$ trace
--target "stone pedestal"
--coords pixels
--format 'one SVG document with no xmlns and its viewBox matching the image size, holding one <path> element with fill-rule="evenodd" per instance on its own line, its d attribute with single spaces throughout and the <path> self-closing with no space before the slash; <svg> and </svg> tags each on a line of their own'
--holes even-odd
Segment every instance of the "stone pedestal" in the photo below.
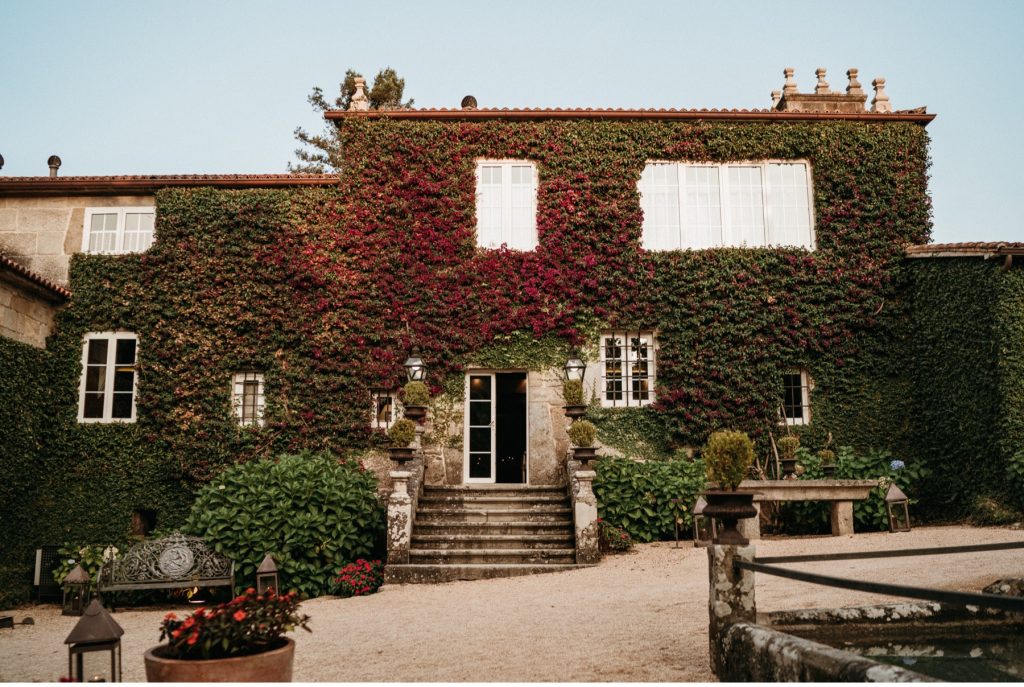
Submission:
<svg viewBox="0 0 1024 687">
<path fill-rule="evenodd" d="M 831 509 L 831 527 L 833 536 L 844 535 L 852 535 L 854 531 L 853 501 L 834 501 L 830 503 Z"/>
<path fill-rule="evenodd" d="M 407 471 L 392 471 L 390 475 L 393 483 L 393 490 L 389 498 L 387 512 L 387 562 L 393 564 L 405 564 L 409 562 L 409 556 L 413 519 L 413 500 L 409 492 L 409 483 L 412 473 Z"/>
<path fill-rule="evenodd" d="M 740 519 L 737 524 L 737 529 L 741 535 L 752 542 L 760 539 L 760 508 L 761 504 L 755 499 L 753 505 L 758 514 L 751 518 Z"/>
<path fill-rule="evenodd" d="M 733 564 L 735 560 L 753 561 L 756 551 L 754 546 L 729 546 L 713 545 L 708 548 L 709 572 L 709 641 L 711 669 L 717 676 L 723 675 L 728 658 L 723 646 L 725 634 L 730 626 L 738 622 L 754 623 L 756 619 L 754 572 L 735 568 Z"/>
<path fill-rule="evenodd" d="M 576 560 L 577 564 L 594 564 L 600 561 L 600 545 L 597 500 L 592 488 L 592 483 L 597 474 L 592 470 L 576 470 L 574 475 L 578 488 L 573 499 L 575 534 Z"/>
</svg>

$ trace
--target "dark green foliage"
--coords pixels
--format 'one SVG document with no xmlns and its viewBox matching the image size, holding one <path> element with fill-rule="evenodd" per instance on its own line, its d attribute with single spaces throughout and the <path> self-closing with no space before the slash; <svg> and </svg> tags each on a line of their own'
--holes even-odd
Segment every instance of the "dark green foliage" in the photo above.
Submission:
<svg viewBox="0 0 1024 687">
<path fill-rule="evenodd" d="M 370 555 L 382 523 L 374 475 L 355 462 L 340 462 L 329 454 L 318 455 L 304 453 L 245 463 L 225 470 L 199 492 L 185 525 L 186 531 L 201 537 L 217 551 L 234 559 L 237 586 L 243 588 L 255 583 L 255 571 L 266 554 L 271 553 L 278 565 L 282 589 L 297 589 L 303 596 L 314 597 L 331 591 L 337 570 L 346 562 Z"/>
<path fill-rule="evenodd" d="M 748 470 L 754 459 L 753 445 L 746 433 L 728 430 L 722 430 L 711 434 L 701 456 L 705 462 L 708 480 L 718 484 L 720 489 L 736 490 L 741 481 L 747 476 Z"/>
<path fill-rule="evenodd" d="M 587 411 L 587 416 L 598 427 L 598 437 L 605 446 L 614 447 L 623 457 L 641 459 L 669 459 L 673 454 L 670 423 L 664 414 L 656 411 L 649 407 L 631 408 L 603 408 L 594 403 Z"/>
<path fill-rule="evenodd" d="M 779 452 L 780 458 L 790 459 L 794 457 L 798 448 L 800 447 L 800 439 L 796 436 L 784 436 L 777 440 L 776 444 Z"/>
<path fill-rule="evenodd" d="M 623 552 L 631 550 L 634 546 L 631 536 L 623 529 L 611 524 L 599 518 L 600 527 L 599 532 L 601 550 L 607 552 Z"/>
<path fill-rule="evenodd" d="M 674 535 L 676 520 L 682 533 L 688 533 L 692 525 L 692 509 L 698 493 L 704 489 L 706 481 L 704 464 L 700 461 L 677 459 L 641 462 L 620 458 L 603 458 L 597 462 L 594 489 L 599 505 L 599 515 L 605 523 L 624 529 L 635 541 L 646 542 L 671 539 Z"/>
</svg>

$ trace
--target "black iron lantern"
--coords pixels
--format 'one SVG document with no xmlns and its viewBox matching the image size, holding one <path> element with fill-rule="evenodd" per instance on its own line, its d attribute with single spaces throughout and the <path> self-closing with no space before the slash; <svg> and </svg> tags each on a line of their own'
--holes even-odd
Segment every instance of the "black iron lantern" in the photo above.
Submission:
<svg viewBox="0 0 1024 687">
<path fill-rule="evenodd" d="M 565 379 L 569 381 L 578 381 L 582 382 L 584 378 L 586 365 L 578 356 L 574 355 L 565 363 L 564 370 Z"/>
<path fill-rule="evenodd" d="M 267 589 L 271 589 L 276 593 L 280 592 L 278 573 L 278 569 L 275 561 L 271 555 L 267 554 L 256 572 L 256 581 L 257 593 L 261 596 Z"/>
<path fill-rule="evenodd" d="M 704 511 L 707 504 L 706 500 L 702 497 L 698 497 L 692 512 L 694 545 L 700 547 L 709 546 L 717 536 L 717 527 L 714 519 L 705 515 Z"/>
<path fill-rule="evenodd" d="M 78 563 L 69 573 L 63 581 L 63 615 L 78 616 L 82 615 L 89 598 L 89 589 L 91 581 L 87 572 Z"/>
<path fill-rule="evenodd" d="M 911 530 L 909 517 L 909 499 L 894 482 L 888 488 L 885 498 L 888 513 L 890 532 L 908 532 Z"/>
<path fill-rule="evenodd" d="M 68 675 L 72 682 L 120 682 L 122 678 L 121 663 L 121 637 L 125 632 L 96 598 L 86 608 L 82 617 L 65 640 L 69 653 Z M 106 662 L 109 656 L 109 668 Z"/>
<path fill-rule="evenodd" d="M 419 356 L 419 351 L 418 347 L 414 347 L 411 356 L 405 361 L 404 366 L 406 370 L 408 381 L 424 381 L 426 376 L 426 367 L 423 361 Z"/>
</svg>

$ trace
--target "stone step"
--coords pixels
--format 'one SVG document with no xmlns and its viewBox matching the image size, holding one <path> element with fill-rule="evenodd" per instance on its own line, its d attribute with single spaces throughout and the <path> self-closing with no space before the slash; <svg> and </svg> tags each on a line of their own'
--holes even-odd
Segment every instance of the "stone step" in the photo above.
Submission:
<svg viewBox="0 0 1024 687">
<path fill-rule="evenodd" d="M 574 528 L 572 523 L 569 519 L 559 522 L 530 521 L 482 522 L 451 522 L 445 521 L 431 522 L 418 519 L 414 522 L 414 534 L 450 536 L 476 535 L 485 536 L 493 535 L 554 534 L 567 534 L 574 537 Z"/>
<path fill-rule="evenodd" d="M 537 505 L 568 505 L 570 499 L 564 494 L 521 494 L 517 495 L 491 494 L 468 494 L 448 494 L 444 495 L 426 494 L 420 497 L 419 502 L 420 506 L 437 507 L 456 507 L 470 505 L 481 505 L 485 507 L 531 507 Z"/>
<path fill-rule="evenodd" d="M 424 485 L 423 489 L 425 494 L 473 494 L 488 493 L 496 495 L 537 494 L 555 493 L 560 494 L 568 494 L 565 486 L 511 484 L 501 483 L 496 484 L 450 485 Z"/>
<path fill-rule="evenodd" d="M 575 548 L 557 549 L 553 548 L 535 549 L 420 549 L 413 547 L 409 552 L 410 563 L 455 565 L 462 564 L 540 564 L 551 563 L 570 564 L 575 563 Z"/>
<path fill-rule="evenodd" d="M 486 508 L 474 507 L 460 508 L 444 507 L 440 508 L 419 507 L 415 515 L 415 523 L 432 524 L 440 524 L 452 522 L 516 522 L 520 521 L 537 522 L 550 522 L 571 523 L 571 508 L 564 506 L 545 505 L 529 508 Z"/>
<path fill-rule="evenodd" d="M 448 565 L 424 564 L 390 564 L 385 567 L 385 581 L 389 584 L 428 583 L 450 582 L 466 580 L 477 580 L 545 573 L 561 572 L 589 567 L 588 565 L 572 564 L 555 564 L 470 564 Z"/>
<path fill-rule="evenodd" d="M 574 534 L 570 531 L 551 534 L 419 534 L 415 529 L 412 536 L 412 547 L 420 550 L 435 549 L 463 549 L 468 548 L 493 549 L 573 548 L 574 544 Z"/>
</svg>

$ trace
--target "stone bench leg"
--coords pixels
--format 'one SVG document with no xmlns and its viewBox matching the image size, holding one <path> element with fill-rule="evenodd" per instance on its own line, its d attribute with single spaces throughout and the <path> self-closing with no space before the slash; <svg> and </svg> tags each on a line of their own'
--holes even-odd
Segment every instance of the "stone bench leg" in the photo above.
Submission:
<svg viewBox="0 0 1024 687">
<path fill-rule="evenodd" d="M 854 533 L 853 524 L 853 501 L 835 501 L 831 503 L 831 527 L 833 536 L 849 535 Z"/>
<path fill-rule="evenodd" d="M 760 539 L 760 511 L 761 503 L 755 500 L 753 504 L 758 514 L 751 518 L 739 520 L 737 525 L 737 529 L 741 535 L 752 542 Z"/>
</svg>

